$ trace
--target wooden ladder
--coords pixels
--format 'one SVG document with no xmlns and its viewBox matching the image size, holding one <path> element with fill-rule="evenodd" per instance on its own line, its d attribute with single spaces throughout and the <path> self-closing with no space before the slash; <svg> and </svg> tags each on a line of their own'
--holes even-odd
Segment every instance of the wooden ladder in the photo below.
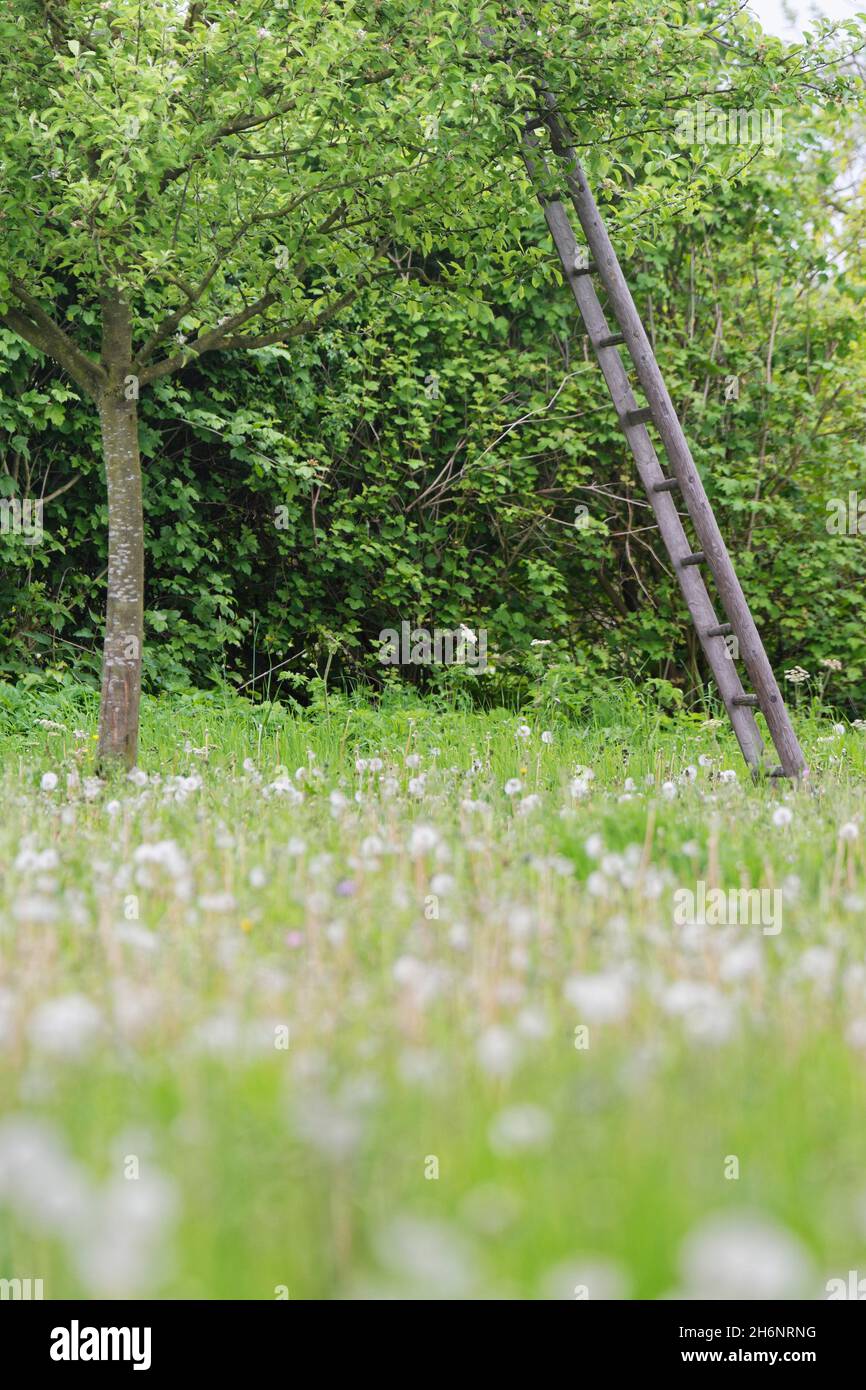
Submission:
<svg viewBox="0 0 866 1390">
<path fill-rule="evenodd" d="M 527 171 L 536 189 L 553 240 L 606 383 L 698 635 L 745 760 L 755 773 L 798 778 L 806 773 L 805 760 L 780 691 L 647 336 L 604 223 L 552 96 L 547 94 L 542 116 L 528 123 L 521 148 Z M 535 132 L 542 123 L 548 127 L 553 153 L 563 165 L 566 186 L 586 240 L 588 255 L 580 249 L 562 200 L 549 192 L 552 177 Z M 777 768 L 764 766 L 764 747 L 754 711 L 762 711 L 781 763 Z M 638 406 L 619 347 L 626 347 L 648 405 Z M 736 649 L 756 693 L 745 692 L 726 639 L 730 634 L 736 638 Z M 619 331 L 612 332 L 592 282 L 595 275 L 603 286 Z M 656 428 L 671 466 L 670 477 L 664 474 L 646 424 Z M 704 569 L 712 575 L 727 621 L 720 623 L 703 577 Z M 693 548 L 684 529 L 675 494 L 684 502 L 699 544 Z"/>
</svg>

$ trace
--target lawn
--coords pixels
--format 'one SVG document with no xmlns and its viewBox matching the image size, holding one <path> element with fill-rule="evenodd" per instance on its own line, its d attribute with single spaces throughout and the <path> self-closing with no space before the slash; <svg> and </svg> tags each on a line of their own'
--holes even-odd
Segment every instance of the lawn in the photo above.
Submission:
<svg viewBox="0 0 866 1390">
<path fill-rule="evenodd" d="M 68 689 L 23 705 L 0 699 L 3 810 L 0 851 L 0 1278 L 43 1279 L 44 1297 L 339 1298 L 827 1297 L 827 1281 L 866 1267 L 866 979 L 863 791 L 866 784 L 866 733 L 804 706 L 795 718 L 812 771 L 807 786 L 750 781 L 724 722 L 662 714 L 630 690 L 598 694 L 588 723 L 555 712 L 479 712 L 396 700 L 378 709 L 334 696 L 305 716 L 216 694 L 145 700 L 139 770 L 107 785 L 93 779 L 94 698 Z M 685 920 L 677 904 L 715 889 L 762 888 L 774 917 L 726 924 Z"/>
</svg>

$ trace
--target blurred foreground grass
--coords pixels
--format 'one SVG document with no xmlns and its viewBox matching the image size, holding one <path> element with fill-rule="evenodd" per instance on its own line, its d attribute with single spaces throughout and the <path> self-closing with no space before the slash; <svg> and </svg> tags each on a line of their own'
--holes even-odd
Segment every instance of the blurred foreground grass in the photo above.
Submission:
<svg viewBox="0 0 866 1390">
<path fill-rule="evenodd" d="M 653 707 L 605 696 L 585 727 L 508 714 L 447 711 L 415 703 L 380 711 L 336 699 L 307 719 L 221 697 L 146 701 L 139 775 L 104 785 L 92 780 L 93 702 L 41 705 L 30 725 L 1 734 L 3 814 L 0 847 L 0 1278 L 43 1278 L 46 1296 L 520 1298 L 825 1295 L 826 1280 L 866 1266 L 866 896 L 862 826 L 866 733 L 805 713 L 797 721 L 813 771 L 809 788 L 750 783 L 724 723 L 659 719 Z M 673 894 L 697 886 L 780 890 L 784 915 L 777 935 L 757 924 L 676 924 Z"/>
</svg>

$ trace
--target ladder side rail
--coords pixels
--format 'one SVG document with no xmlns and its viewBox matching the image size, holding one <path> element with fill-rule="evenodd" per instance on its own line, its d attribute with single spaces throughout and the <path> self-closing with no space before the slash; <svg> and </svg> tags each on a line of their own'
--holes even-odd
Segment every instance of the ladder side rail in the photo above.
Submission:
<svg viewBox="0 0 866 1390">
<path fill-rule="evenodd" d="M 751 708 L 735 703 L 745 695 L 736 668 L 720 635 L 708 635 L 720 626 L 699 569 L 682 565 L 692 550 L 670 491 L 653 491 L 655 485 L 664 481 L 664 474 L 649 435 L 644 424 L 626 424 L 625 415 L 637 406 L 620 353 L 604 349 L 598 355 L 599 363 L 659 526 L 661 536 L 674 565 L 676 576 L 710 667 L 727 710 L 745 761 L 753 768 L 760 767 L 763 743 Z M 535 136 L 525 136 L 523 158 L 536 191 L 564 271 L 591 341 L 598 343 L 610 334 L 589 274 L 575 274 L 577 243 L 564 204 L 539 192 L 539 171 L 548 172 L 537 150 Z"/>
<path fill-rule="evenodd" d="M 573 147 L 556 114 L 554 98 L 546 94 L 547 120 L 554 152 L 568 162 L 565 172 L 569 193 L 602 282 L 606 290 L 679 485 L 709 567 L 715 579 L 722 604 L 737 636 L 740 654 L 758 697 L 786 776 L 802 776 L 807 766 L 782 696 L 699 475 L 661 373 L 607 231 Z"/>
</svg>

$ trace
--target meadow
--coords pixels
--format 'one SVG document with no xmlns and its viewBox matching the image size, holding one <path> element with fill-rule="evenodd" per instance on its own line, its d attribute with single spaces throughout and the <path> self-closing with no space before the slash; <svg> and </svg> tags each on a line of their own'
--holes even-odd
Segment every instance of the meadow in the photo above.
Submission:
<svg viewBox="0 0 866 1390">
<path fill-rule="evenodd" d="M 44 1296 L 250 1299 L 828 1297 L 828 1281 L 866 1267 L 866 980 L 863 791 L 866 780 L 866 731 L 803 699 L 795 717 L 812 772 L 807 785 L 750 780 L 723 720 L 666 714 L 627 685 L 597 692 L 586 719 L 568 718 L 555 706 L 485 712 L 395 696 L 376 707 L 334 695 L 306 714 L 218 693 L 145 699 L 139 767 L 104 783 L 93 777 L 96 697 L 82 687 L 0 693 L 3 816 L 0 842 L 0 1277 L 43 1279 Z M 758 887 L 781 894 L 778 925 L 677 921 L 676 893 L 704 889 Z"/>
</svg>

